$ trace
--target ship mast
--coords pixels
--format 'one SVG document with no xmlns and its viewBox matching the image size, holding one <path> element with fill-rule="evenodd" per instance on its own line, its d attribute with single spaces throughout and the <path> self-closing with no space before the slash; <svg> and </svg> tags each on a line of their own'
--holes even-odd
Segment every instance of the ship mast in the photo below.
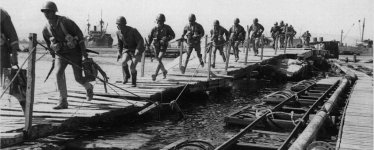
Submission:
<svg viewBox="0 0 374 150">
<path fill-rule="evenodd" d="M 102 9 L 101 11 L 101 15 L 100 24 L 100 28 L 101 34 L 103 31 L 103 27 L 104 21 L 102 19 Z"/>
<path fill-rule="evenodd" d="M 364 33 L 365 23 L 365 18 L 364 18 L 362 31 L 361 42 L 363 42 Z"/>
<path fill-rule="evenodd" d="M 87 29 L 88 35 L 90 32 L 90 25 L 89 20 L 89 16 L 88 14 L 87 25 Z"/>
</svg>

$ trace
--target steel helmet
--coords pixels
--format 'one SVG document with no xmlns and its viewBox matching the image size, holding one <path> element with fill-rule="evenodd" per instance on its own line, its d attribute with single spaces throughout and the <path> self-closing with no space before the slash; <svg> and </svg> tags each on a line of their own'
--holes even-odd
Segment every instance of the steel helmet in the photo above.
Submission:
<svg viewBox="0 0 374 150">
<path fill-rule="evenodd" d="M 165 20 L 165 15 L 161 13 L 157 16 L 156 20 L 158 21 L 165 22 L 166 18 Z"/>
<path fill-rule="evenodd" d="M 258 23 L 258 18 L 255 18 L 253 21 L 253 22 Z"/>
<path fill-rule="evenodd" d="M 58 11 L 57 7 L 55 3 L 51 1 L 48 1 L 42 6 L 41 11 L 44 12 L 46 10 L 50 10 L 56 12 Z"/>
<path fill-rule="evenodd" d="M 192 20 L 192 22 L 196 21 L 196 18 L 194 14 L 190 14 L 189 18 L 188 18 L 191 23 Z"/>
<path fill-rule="evenodd" d="M 127 22 L 124 16 L 119 16 L 116 20 L 116 24 L 121 25 L 126 25 L 127 23 Z"/>
<path fill-rule="evenodd" d="M 219 20 L 215 20 L 213 25 L 216 26 L 216 25 L 219 26 Z"/>
<path fill-rule="evenodd" d="M 236 24 L 240 23 L 239 17 L 238 19 L 237 17 L 234 21 L 235 25 Z"/>
<path fill-rule="evenodd" d="M 278 25 L 278 22 L 275 22 L 274 25 Z"/>
<path fill-rule="evenodd" d="M 284 23 L 283 19 L 281 22 L 280 20 L 280 24 L 283 25 Z"/>
</svg>

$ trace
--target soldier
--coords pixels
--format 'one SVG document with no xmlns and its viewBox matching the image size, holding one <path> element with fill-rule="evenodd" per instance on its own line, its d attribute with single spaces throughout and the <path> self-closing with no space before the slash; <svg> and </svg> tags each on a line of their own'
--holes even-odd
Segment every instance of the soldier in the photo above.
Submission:
<svg viewBox="0 0 374 150">
<path fill-rule="evenodd" d="M 41 10 L 44 14 L 48 22 L 43 29 L 43 37 L 46 42 L 47 46 L 53 50 L 51 54 L 55 61 L 56 60 L 56 75 L 58 90 L 60 94 L 59 104 L 53 109 L 68 109 L 67 94 L 67 90 L 65 76 L 65 70 L 68 64 L 72 65 L 74 76 L 76 81 L 83 86 L 86 90 L 86 98 L 88 101 L 93 99 L 93 85 L 89 83 L 87 79 L 82 76 L 82 55 L 86 59 L 88 58 L 88 54 L 86 52 L 86 48 L 82 31 L 78 27 L 75 22 L 68 18 L 63 16 L 55 15 L 58 10 L 55 2 L 47 1 L 43 6 Z M 55 58 L 55 54 L 58 54 L 56 59 Z M 74 66 L 76 65 L 81 67 Z"/>
<path fill-rule="evenodd" d="M 152 75 L 152 80 L 155 81 L 159 71 L 161 69 L 163 73 L 164 79 L 165 79 L 167 74 L 167 70 L 164 67 L 163 62 L 162 64 L 162 59 L 167 49 L 169 41 L 175 38 L 175 34 L 171 27 L 168 25 L 164 24 L 165 20 L 165 18 L 164 14 L 159 14 L 156 19 L 157 23 L 157 26 L 152 29 L 150 35 L 149 33 L 148 40 L 149 42 L 147 46 L 150 46 L 153 40 L 153 44 L 155 49 L 155 56 L 157 60 L 159 63 L 156 69 L 156 71 L 154 75 Z"/>
<path fill-rule="evenodd" d="M 310 31 L 306 31 L 302 36 L 304 43 L 305 46 L 309 46 L 310 39 L 311 35 L 309 32 Z"/>
<path fill-rule="evenodd" d="M 127 23 L 125 17 L 121 16 L 119 16 L 116 21 L 118 31 L 116 32 L 118 41 L 118 56 L 117 61 L 122 58 L 122 63 L 123 81 L 124 79 L 123 84 L 127 84 L 129 77 L 130 79 L 130 73 L 128 67 L 128 61 L 132 61 L 130 66 L 132 82 L 132 87 L 136 87 L 136 81 L 137 75 L 136 66 L 139 61 L 140 61 L 141 57 L 141 56 L 144 51 L 145 50 L 143 37 L 140 34 L 137 29 L 131 27 L 126 25 Z"/>
<path fill-rule="evenodd" d="M 7 12 L 2 8 L 0 8 L 0 25 L 1 29 L 0 36 L 0 50 L 1 56 L 0 61 L 0 77 L 3 77 L 3 69 L 6 68 L 11 68 L 12 65 L 18 65 L 17 51 L 20 49 L 19 46 L 18 37 L 15 29 L 12 22 L 11 18 Z M 15 94 L 17 95 L 14 95 L 18 100 L 21 106 L 23 111 L 25 110 L 25 104 L 26 100 L 25 97 L 20 94 Z M 0 83 L 3 84 L 2 81 Z"/>
<path fill-rule="evenodd" d="M 193 49 L 195 49 L 196 52 L 200 62 L 200 64 L 203 68 L 204 67 L 204 63 L 202 59 L 201 49 L 200 42 L 201 44 L 201 39 L 204 35 L 204 30 L 202 26 L 198 23 L 196 22 L 196 18 L 194 14 L 191 14 L 188 19 L 189 19 L 189 24 L 184 27 L 183 33 L 181 37 L 181 39 L 184 39 L 185 34 L 187 37 L 187 42 L 188 46 L 187 57 L 185 61 L 185 65 L 180 68 L 183 75 L 185 72 L 185 70 L 187 67 L 188 62 Z"/>
<path fill-rule="evenodd" d="M 279 33 L 280 43 L 280 47 L 284 48 L 282 47 L 284 47 L 285 39 L 285 25 L 283 21 L 280 21 L 279 28 Z"/>
<path fill-rule="evenodd" d="M 295 30 L 291 24 L 288 29 L 289 34 L 290 32 L 288 39 L 289 47 L 293 47 L 293 40 L 297 32 Z"/>
<path fill-rule="evenodd" d="M 213 24 L 214 27 L 213 28 L 210 32 L 211 38 L 212 43 L 213 41 L 214 47 L 213 56 L 213 60 L 212 67 L 215 68 L 216 52 L 218 48 L 220 54 L 221 55 L 224 62 L 226 61 L 225 55 L 223 51 L 223 48 L 225 44 L 225 40 L 226 42 L 229 38 L 229 33 L 226 29 L 221 26 L 220 25 L 218 20 L 215 20 Z"/>
<path fill-rule="evenodd" d="M 246 33 L 243 27 L 239 24 L 240 22 L 239 18 L 236 18 L 234 21 L 234 25 L 229 29 L 230 41 L 232 43 L 230 43 L 233 48 L 234 53 L 235 57 L 235 58 L 236 63 L 239 59 L 239 44 L 245 40 L 245 37 Z"/>
<path fill-rule="evenodd" d="M 276 46 L 275 48 L 275 43 L 277 43 L 279 39 L 276 38 L 279 36 L 280 30 L 280 26 L 278 26 L 278 22 L 277 21 L 271 29 L 270 32 L 273 39 L 273 47 L 275 50 Z"/>
<path fill-rule="evenodd" d="M 256 57 L 258 54 L 258 49 L 260 40 L 260 36 L 261 37 L 264 30 L 264 28 L 260 23 L 259 25 L 258 20 L 256 17 L 253 21 L 253 24 L 250 26 L 248 35 L 250 35 L 250 34 L 253 29 L 253 32 L 251 36 L 251 42 L 252 40 L 253 49 Z"/>
</svg>

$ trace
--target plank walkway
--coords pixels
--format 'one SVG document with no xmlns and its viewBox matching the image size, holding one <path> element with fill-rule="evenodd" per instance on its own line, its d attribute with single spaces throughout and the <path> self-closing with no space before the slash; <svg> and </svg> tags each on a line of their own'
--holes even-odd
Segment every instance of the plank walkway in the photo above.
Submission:
<svg viewBox="0 0 374 150">
<path fill-rule="evenodd" d="M 200 67 L 195 52 L 192 55 L 185 74 L 181 74 L 179 68 L 179 57 L 165 66 L 169 73 L 166 79 L 162 79 L 162 75 L 159 75 L 156 81 L 152 81 L 149 73 L 144 77 L 140 77 L 140 63 L 138 66 L 138 86 L 134 88 L 130 87 L 130 84 L 123 85 L 122 83 L 117 82 L 122 80 L 122 75 L 118 65 L 102 65 L 102 68 L 107 72 L 111 82 L 115 81 L 115 85 L 127 90 L 139 96 L 139 97 L 133 95 L 114 87 L 108 89 L 108 93 L 105 93 L 101 83 L 96 82 L 94 91 L 95 95 L 92 101 L 85 101 L 84 89 L 72 79 L 72 73 L 71 69 L 67 69 L 67 76 L 69 109 L 61 110 L 53 110 L 52 107 L 56 105 L 58 101 L 57 94 L 54 90 L 55 86 L 51 83 L 43 86 L 41 81 L 36 81 L 36 95 L 34 104 L 33 121 L 33 129 L 35 126 L 36 132 L 49 130 L 52 131 L 56 130 L 72 118 L 91 118 L 95 116 L 111 112 L 111 111 L 132 106 L 139 107 L 146 105 L 146 102 L 133 101 L 133 100 L 146 99 L 162 101 L 163 99 L 169 101 L 176 98 L 184 86 L 189 82 L 188 92 L 199 91 L 205 91 L 214 88 L 226 86 L 233 80 L 233 76 L 240 74 L 248 74 L 251 70 L 247 68 L 275 57 L 273 49 L 264 49 L 264 60 L 260 60 L 260 56 L 254 56 L 250 50 L 247 65 L 244 64 L 244 50 L 242 50 L 239 62 L 234 62 L 234 57 L 230 56 L 230 63 L 227 73 L 224 69 L 226 64 L 222 61 L 221 55 L 217 54 L 216 67 L 211 69 L 212 75 L 210 82 L 207 79 L 207 63 L 204 68 Z M 24 120 L 23 113 L 16 99 L 10 99 L 8 103 L 2 100 L 0 115 L 0 127 L 2 145 L 16 143 L 22 141 L 23 135 L 22 130 L 24 126 Z M 312 51 L 299 49 L 287 50 L 287 54 L 300 54 L 311 55 Z M 37 62 L 37 73 L 41 70 L 48 71 L 49 64 L 45 67 L 46 63 Z M 278 56 L 283 55 L 283 50 L 278 51 Z M 47 89 L 53 92 L 42 92 Z M 186 56 L 184 53 L 183 59 L 184 61 Z M 39 137 L 44 135 L 40 132 Z M 37 128 L 37 126 L 42 126 L 42 128 Z M 152 70 L 154 68 L 147 68 Z M 112 96 L 112 98 L 107 97 Z"/>
<path fill-rule="evenodd" d="M 351 70 L 354 71 L 358 78 L 355 85 L 352 93 L 351 93 L 347 108 L 346 109 L 341 140 L 340 147 L 341 150 L 373 150 L 373 78 L 361 72 Z"/>
</svg>

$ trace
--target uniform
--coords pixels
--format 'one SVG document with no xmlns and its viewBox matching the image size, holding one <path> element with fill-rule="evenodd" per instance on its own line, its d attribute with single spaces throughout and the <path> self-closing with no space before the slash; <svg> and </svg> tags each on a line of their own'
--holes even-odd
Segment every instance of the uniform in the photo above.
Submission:
<svg viewBox="0 0 374 150">
<path fill-rule="evenodd" d="M 116 32 L 118 43 L 118 51 L 121 56 L 123 56 L 122 59 L 122 65 L 124 82 L 125 81 L 130 78 L 130 73 L 128 69 L 128 64 L 126 63 L 130 60 L 131 60 L 130 71 L 131 69 L 132 85 L 136 87 L 136 78 L 137 74 L 136 67 L 137 64 L 140 60 L 142 52 L 145 50 L 143 37 L 140 34 L 137 29 L 133 28 L 129 26 L 125 26 Z"/>
<path fill-rule="evenodd" d="M 304 41 L 304 45 L 309 46 L 309 44 L 311 35 L 308 31 L 306 32 L 302 35 Z"/>
<path fill-rule="evenodd" d="M 234 53 L 236 60 L 236 62 L 239 58 L 239 47 L 238 49 L 239 44 L 245 40 L 245 37 L 246 33 L 244 29 L 240 24 L 235 24 L 237 25 L 233 25 L 229 30 L 230 39 L 231 45 L 233 48 Z"/>
<path fill-rule="evenodd" d="M 153 43 L 155 50 L 155 56 L 159 63 L 159 64 L 156 69 L 156 73 L 153 75 L 152 76 L 152 80 L 155 81 L 159 71 L 161 69 L 165 79 L 166 77 L 167 71 L 164 66 L 162 62 L 162 59 L 167 49 L 169 41 L 175 38 L 175 34 L 171 27 L 168 25 L 164 24 L 165 20 L 165 18 L 164 14 L 159 14 L 159 15 L 156 20 L 158 23 L 158 25 L 153 28 L 150 33 L 148 37 L 149 44 Z"/>
<path fill-rule="evenodd" d="M 291 25 L 288 29 L 288 34 L 289 32 L 288 39 L 288 47 L 293 47 L 293 41 L 294 37 L 296 34 L 297 33 Z"/>
<path fill-rule="evenodd" d="M 275 49 L 275 43 L 277 43 L 279 39 L 276 38 L 279 36 L 279 35 L 281 31 L 280 26 L 276 25 L 275 25 L 271 28 L 270 32 L 274 42 L 273 41 L 273 46 Z"/>
<path fill-rule="evenodd" d="M 184 73 L 186 67 L 187 68 L 188 61 L 193 49 L 195 50 L 199 59 L 201 66 L 203 67 L 204 64 L 202 60 L 201 47 L 201 38 L 205 35 L 203 27 L 198 23 L 194 22 L 185 26 L 183 30 L 182 38 L 184 38 L 184 36 L 188 36 L 187 37 L 188 52 L 184 67 L 182 70 L 182 73 Z"/>
<path fill-rule="evenodd" d="M 229 33 L 226 29 L 221 26 L 217 25 L 219 26 L 213 28 L 210 32 L 211 41 L 213 42 L 214 46 L 213 56 L 213 60 L 212 67 L 215 68 L 216 52 L 218 48 L 219 51 L 221 56 L 222 56 L 224 63 L 226 60 L 225 55 L 223 51 L 223 48 L 225 44 L 225 41 L 229 39 Z"/>
<path fill-rule="evenodd" d="M 9 68 L 13 65 L 18 65 L 17 54 L 17 50 L 19 50 L 19 43 L 17 34 L 12 22 L 10 15 L 2 8 L 0 8 L 0 26 L 1 30 L 0 35 L 0 51 L 1 55 L 0 62 L 1 60 L 0 71 L 0 79 L 3 80 L 3 70 L 5 68 Z M 25 96 L 20 93 L 14 93 L 13 96 L 15 96 L 18 100 L 23 110 L 25 110 L 25 104 L 26 100 Z M 0 85 L 0 89 L 3 86 L 5 85 Z M 3 84 L 2 80 L 1 82 L 0 80 L 0 84 Z M 4 76 L 6 78 L 10 78 L 9 76 L 7 77 Z"/>
<path fill-rule="evenodd" d="M 65 70 L 67 66 L 71 63 L 74 75 L 76 81 L 84 87 L 87 91 L 87 98 L 88 100 L 92 99 L 92 93 L 93 85 L 89 83 L 87 79 L 82 75 L 82 56 L 87 57 L 86 49 L 84 43 L 84 39 L 82 31 L 79 28 L 74 21 L 66 17 L 56 15 L 58 21 L 49 21 L 45 26 L 42 31 L 43 37 L 46 42 L 47 46 L 54 50 L 58 54 L 56 58 L 55 66 L 56 70 L 56 75 L 58 90 L 60 94 L 60 99 L 64 101 L 64 104 L 66 100 L 66 107 L 57 108 L 55 109 L 60 109 L 67 108 L 67 90 L 65 76 Z M 68 40 L 69 37 L 74 39 L 73 42 L 70 40 Z M 54 53 L 52 53 L 52 57 L 56 57 Z M 74 66 L 78 65 L 79 67 Z M 70 62 L 66 61 L 69 60 Z"/>
<path fill-rule="evenodd" d="M 258 54 L 258 50 L 260 39 L 261 35 L 262 37 L 262 32 L 264 31 L 264 27 L 260 24 L 258 23 L 256 24 L 252 24 L 249 29 L 249 34 L 252 30 L 253 32 L 251 36 L 251 39 L 253 47 L 255 54 L 256 55 Z"/>
</svg>

